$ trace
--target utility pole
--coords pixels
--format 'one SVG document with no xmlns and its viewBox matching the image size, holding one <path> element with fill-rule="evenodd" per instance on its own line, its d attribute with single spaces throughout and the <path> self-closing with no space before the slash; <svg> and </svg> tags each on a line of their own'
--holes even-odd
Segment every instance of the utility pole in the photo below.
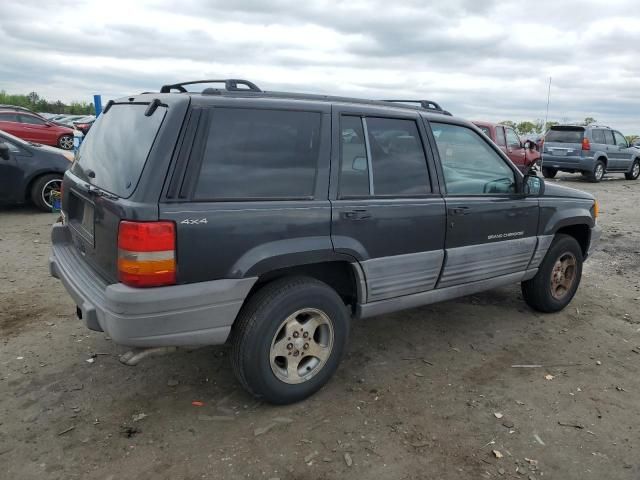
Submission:
<svg viewBox="0 0 640 480">
<path fill-rule="evenodd" d="M 550 75 L 549 79 L 548 88 L 548 94 L 546 110 L 544 128 L 546 129 L 547 124 L 548 120 L 549 107 L 550 101 L 550 94 L 552 77 Z"/>
</svg>

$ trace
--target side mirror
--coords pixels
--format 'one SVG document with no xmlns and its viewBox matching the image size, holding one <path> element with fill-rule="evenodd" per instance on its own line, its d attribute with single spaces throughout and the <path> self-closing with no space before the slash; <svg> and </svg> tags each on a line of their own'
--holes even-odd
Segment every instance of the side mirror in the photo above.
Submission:
<svg viewBox="0 0 640 480">
<path fill-rule="evenodd" d="M 545 188 L 545 184 L 543 179 L 535 175 L 531 174 L 526 174 L 523 179 L 524 194 L 534 196 L 541 196 L 544 192 Z"/>
<path fill-rule="evenodd" d="M 45 127 L 46 127 L 48 128 L 53 126 L 53 124 L 49 123 L 45 123 Z"/>
<path fill-rule="evenodd" d="M 10 160 L 10 152 L 9 148 L 7 144 L 3 142 L 0 142 L 0 158 L 4 159 L 5 160 Z"/>
<path fill-rule="evenodd" d="M 367 159 L 364 157 L 355 157 L 352 164 L 352 169 L 356 171 L 366 171 L 368 167 L 367 163 Z"/>
</svg>

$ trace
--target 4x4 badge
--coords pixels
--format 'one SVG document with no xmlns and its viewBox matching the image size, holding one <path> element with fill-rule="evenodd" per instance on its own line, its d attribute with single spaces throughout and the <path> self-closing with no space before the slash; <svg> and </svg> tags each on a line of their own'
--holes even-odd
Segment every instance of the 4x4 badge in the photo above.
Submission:
<svg viewBox="0 0 640 480">
<path fill-rule="evenodd" d="M 185 219 L 180 222 L 182 224 L 193 225 L 206 224 L 208 223 L 207 218 L 204 218 L 200 219 Z"/>
</svg>

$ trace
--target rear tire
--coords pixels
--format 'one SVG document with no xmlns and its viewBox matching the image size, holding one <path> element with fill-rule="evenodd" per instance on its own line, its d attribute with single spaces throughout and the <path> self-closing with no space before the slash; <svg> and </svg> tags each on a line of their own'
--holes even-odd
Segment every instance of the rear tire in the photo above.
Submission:
<svg viewBox="0 0 640 480">
<path fill-rule="evenodd" d="M 637 180 L 640 175 L 640 160 L 636 159 L 633 164 L 630 172 L 625 173 L 625 178 L 628 180 Z"/>
<path fill-rule="evenodd" d="M 62 175 L 56 174 L 48 174 L 40 177 L 34 182 L 31 188 L 30 197 L 34 205 L 40 210 L 44 212 L 51 212 L 53 208 L 53 202 L 52 193 L 56 191 L 59 192 L 61 187 L 63 178 Z"/>
<path fill-rule="evenodd" d="M 557 175 L 558 169 L 547 167 L 542 167 L 542 171 L 544 178 L 553 178 Z"/>
<path fill-rule="evenodd" d="M 58 147 L 64 150 L 72 150 L 74 146 L 74 139 L 73 135 L 63 135 L 59 138 L 58 143 Z"/>
<path fill-rule="evenodd" d="M 302 400 L 319 390 L 334 374 L 342 357 L 348 339 L 350 324 L 350 316 L 344 303 L 335 291 L 327 285 L 315 279 L 306 277 L 290 277 L 273 281 L 256 292 L 243 307 L 233 327 L 231 360 L 234 373 L 245 389 L 255 396 L 274 404 L 288 404 Z"/>
<path fill-rule="evenodd" d="M 597 183 L 601 181 L 605 174 L 605 164 L 601 160 L 597 160 L 595 164 L 593 170 L 588 177 L 588 180 L 593 183 Z"/>
<path fill-rule="evenodd" d="M 521 284 L 522 291 L 525 302 L 532 308 L 541 312 L 550 313 L 562 310 L 570 303 L 574 296 L 580 283 L 583 263 L 583 255 L 582 250 L 576 239 L 570 235 L 558 234 L 552 243 L 546 255 L 543 260 L 535 277 Z"/>
</svg>

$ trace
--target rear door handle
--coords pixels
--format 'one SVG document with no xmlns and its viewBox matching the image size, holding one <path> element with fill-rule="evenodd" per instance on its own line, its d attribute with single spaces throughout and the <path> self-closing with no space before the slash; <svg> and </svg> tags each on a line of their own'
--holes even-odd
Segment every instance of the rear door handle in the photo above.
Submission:
<svg viewBox="0 0 640 480">
<path fill-rule="evenodd" d="M 458 207 L 450 208 L 448 212 L 452 215 L 466 215 L 470 213 L 469 211 L 469 207 L 464 206 L 462 207 Z"/>
<path fill-rule="evenodd" d="M 371 216 L 366 209 L 355 209 L 351 211 L 346 211 L 342 213 L 342 217 L 349 220 L 363 220 L 371 218 Z"/>
</svg>

